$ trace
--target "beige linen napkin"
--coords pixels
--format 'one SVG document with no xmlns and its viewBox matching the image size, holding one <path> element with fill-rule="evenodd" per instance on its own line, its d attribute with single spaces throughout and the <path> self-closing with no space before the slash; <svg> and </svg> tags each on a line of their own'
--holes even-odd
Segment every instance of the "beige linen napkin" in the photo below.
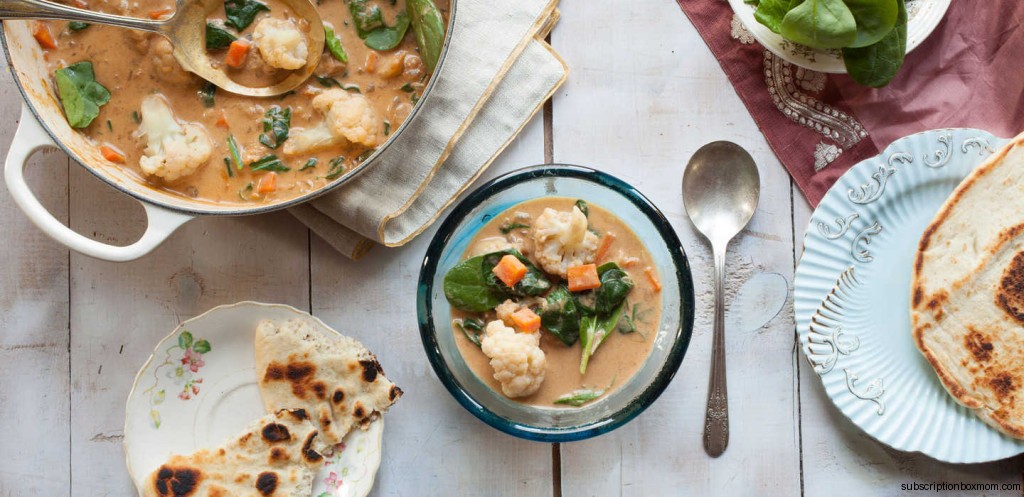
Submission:
<svg viewBox="0 0 1024 497">
<path fill-rule="evenodd" d="M 358 260 L 375 242 L 394 247 L 408 242 L 435 221 L 445 207 L 472 183 L 528 122 L 566 78 L 567 66 L 543 39 L 557 21 L 556 0 L 459 0 L 454 17 L 454 29 L 445 61 L 433 89 L 423 100 L 423 106 L 400 137 L 382 153 L 372 167 L 335 191 L 316 200 L 290 209 L 291 213 L 341 253 Z"/>
</svg>

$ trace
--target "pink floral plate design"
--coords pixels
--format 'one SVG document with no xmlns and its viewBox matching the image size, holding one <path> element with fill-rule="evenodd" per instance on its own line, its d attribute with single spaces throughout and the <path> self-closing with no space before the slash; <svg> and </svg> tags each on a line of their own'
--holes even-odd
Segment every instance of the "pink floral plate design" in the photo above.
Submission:
<svg viewBox="0 0 1024 497">
<path fill-rule="evenodd" d="M 149 475 L 172 454 L 189 454 L 201 448 L 217 446 L 239 433 L 251 422 L 265 413 L 256 381 L 253 332 L 261 319 L 306 319 L 326 333 L 338 333 L 313 316 L 287 305 L 241 302 L 218 307 L 184 322 L 157 344 L 153 354 L 138 373 L 127 401 L 124 434 L 124 445 L 128 470 L 137 488 L 141 489 Z M 311 497 L 364 497 L 371 491 L 381 459 L 383 420 L 372 422 L 366 431 L 354 429 L 325 461 L 315 480 Z"/>
</svg>

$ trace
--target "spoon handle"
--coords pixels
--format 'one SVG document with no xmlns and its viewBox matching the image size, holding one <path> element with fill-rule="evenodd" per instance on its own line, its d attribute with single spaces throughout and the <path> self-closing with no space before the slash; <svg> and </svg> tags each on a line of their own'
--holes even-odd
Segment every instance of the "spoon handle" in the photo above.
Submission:
<svg viewBox="0 0 1024 497">
<path fill-rule="evenodd" d="M 78 21 L 110 25 L 159 33 L 166 21 L 154 21 L 85 10 L 43 0 L 0 0 L 0 19 L 48 19 Z"/>
<path fill-rule="evenodd" d="M 714 297 L 715 307 L 712 356 L 703 440 L 706 453 L 713 457 L 718 457 L 726 450 L 729 437 L 729 430 L 724 325 L 724 289 L 726 244 L 713 244 L 715 275 Z"/>
</svg>

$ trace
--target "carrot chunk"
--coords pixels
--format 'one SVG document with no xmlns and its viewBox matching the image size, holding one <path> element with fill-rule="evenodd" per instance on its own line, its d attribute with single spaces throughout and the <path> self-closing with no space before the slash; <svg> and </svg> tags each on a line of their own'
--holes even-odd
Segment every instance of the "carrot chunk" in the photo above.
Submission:
<svg viewBox="0 0 1024 497">
<path fill-rule="evenodd" d="M 215 123 L 216 126 L 223 128 L 228 128 L 229 126 L 227 119 L 226 112 L 221 110 L 218 118 Z"/>
<path fill-rule="evenodd" d="M 41 47 L 45 49 L 57 49 L 57 44 L 47 26 L 41 23 L 36 23 L 33 35 Z"/>
<path fill-rule="evenodd" d="M 518 258 L 511 254 L 507 254 L 502 257 L 497 265 L 492 268 L 492 272 L 507 286 L 512 287 L 521 280 L 527 274 L 527 268 Z"/>
<path fill-rule="evenodd" d="M 596 264 L 587 264 L 585 265 L 575 266 L 569 267 L 567 271 L 568 285 L 568 289 L 573 292 L 588 290 L 597 288 L 601 286 Z"/>
<path fill-rule="evenodd" d="M 258 192 L 262 194 L 276 191 L 277 174 L 274 172 L 270 172 L 265 174 L 259 183 Z"/>
<path fill-rule="evenodd" d="M 118 163 L 124 163 L 126 159 L 125 155 L 121 151 L 114 147 L 109 145 L 104 144 L 100 146 L 100 151 L 102 156 L 107 160 L 111 162 Z"/>
<path fill-rule="evenodd" d="M 523 308 L 513 313 L 511 317 L 513 323 L 516 327 L 525 332 L 532 333 L 538 331 L 541 325 L 541 318 L 534 312 L 528 308 Z"/>
<path fill-rule="evenodd" d="M 595 262 L 602 262 L 606 256 L 611 246 L 616 239 L 616 235 L 611 232 L 606 232 L 602 237 L 595 255 Z"/>
<path fill-rule="evenodd" d="M 251 46 L 250 42 L 244 39 L 238 39 L 230 43 L 224 63 L 230 67 L 236 68 L 241 67 L 244 63 Z"/>
<path fill-rule="evenodd" d="M 160 19 L 174 12 L 174 8 L 162 8 L 148 12 L 148 17 L 151 19 L 156 20 Z"/>
<path fill-rule="evenodd" d="M 656 273 L 652 267 L 649 266 L 644 269 L 645 274 L 652 285 L 652 286 L 657 293 L 662 289 L 662 285 Z"/>
<path fill-rule="evenodd" d="M 371 51 L 367 55 L 365 63 L 365 71 L 372 74 L 376 72 L 376 67 L 379 57 L 376 51 Z"/>
</svg>

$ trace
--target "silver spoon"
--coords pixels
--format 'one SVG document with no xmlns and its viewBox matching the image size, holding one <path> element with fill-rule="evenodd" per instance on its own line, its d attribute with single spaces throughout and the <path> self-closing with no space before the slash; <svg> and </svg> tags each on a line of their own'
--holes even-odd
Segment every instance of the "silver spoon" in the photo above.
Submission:
<svg viewBox="0 0 1024 497">
<path fill-rule="evenodd" d="M 712 457 L 719 457 L 728 445 L 729 431 L 724 332 L 724 286 L 726 249 L 729 241 L 745 227 L 756 210 L 759 197 L 759 174 L 755 163 L 747 151 L 735 143 L 724 141 L 716 141 L 703 146 L 693 154 L 684 172 L 682 186 L 684 205 L 690 219 L 696 227 L 710 242 L 714 256 L 715 278 L 714 296 L 715 306 L 712 360 L 703 438 L 705 451 Z"/>
<path fill-rule="evenodd" d="M 318 65 L 325 41 L 325 36 L 320 15 L 315 6 L 308 0 L 282 0 L 296 15 L 309 22 L 310 29 L 307 35 L 308 53 L 305 67 L 291 72 L 285 79 L 266 87 L 250 87 L 235 82 L 223 70 L 212 65 L 206 51 L 205 33 L 208 16 L 223 5 L 223 0 L 177 0 L 174 15 L 168 19 L 158 20 L 141 19 L 80 9 L 42 0 L 0 0 L 0 19 L 56 19 L 110 25 L 160 34 L 172 42 L 174 56 L 184 69 L 191 72 L 225 90 L 242 95 L 262 97 L 280 95 L 297 87 L 309 78 Z"/>
</svg>

